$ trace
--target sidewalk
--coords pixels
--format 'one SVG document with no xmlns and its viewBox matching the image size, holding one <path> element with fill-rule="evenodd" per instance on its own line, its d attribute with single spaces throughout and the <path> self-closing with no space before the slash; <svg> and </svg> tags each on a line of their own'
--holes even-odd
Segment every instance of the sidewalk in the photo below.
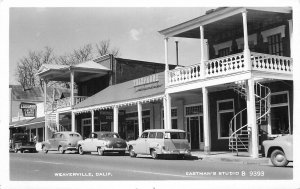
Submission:
<svg viewBox="0 0 300 189">
<path fill-rule="evenodd" d="M 262 157 L 261 154 L 259 158 L 255 158 L 249 157 L 248 153 L 246 152 L 240 152 L 238 157 L 234 151 L 233 153 L 229 151 L 213 151 L 209 153 L 211 154 L 206 154 L 202 151 L 193 151 L 191 152 L 192 156 L 197 156 L 200 160 L 204 160 L 216 162 L 229 162 L 233 163 L 250 164 L 269 164 L 269 158 Z"/>
</svg>

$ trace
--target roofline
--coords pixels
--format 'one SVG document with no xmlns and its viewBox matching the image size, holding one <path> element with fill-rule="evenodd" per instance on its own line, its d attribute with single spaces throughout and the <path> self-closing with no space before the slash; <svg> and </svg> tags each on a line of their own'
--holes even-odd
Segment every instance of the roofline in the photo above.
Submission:
<svg viewBox="0 0 300 189">
<path fill-rule="evenodd" d="M 267 11 L 270 12 L 291 13 L 292 9 L 289 7 L 238 7 L 225 7 L 227 8 L 220 9 L 211 13 L 203 15 L 193 19 L 176 25 L 159 31 L 157 31 L 161 34 L 165 36 L 165 38 L 170 37 L 172 37 L 183 32 L 193 29 L 197 27 L 203 26 L 223 19 L 243 12 L 249 10 Z"/>
</svg>

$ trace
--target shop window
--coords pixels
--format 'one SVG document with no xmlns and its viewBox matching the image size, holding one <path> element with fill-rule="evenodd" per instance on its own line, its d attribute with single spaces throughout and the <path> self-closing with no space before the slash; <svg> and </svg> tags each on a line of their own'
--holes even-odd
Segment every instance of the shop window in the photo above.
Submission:
<svg viewBox="0 0 300 189">
<path fill-rule="evenodd" d="M 232 99 L 228 99 L 230 100 L 226 100 L 218 101 L 217 104 L 217 108 L 218 134 L 218 138 L 228 138 L 229 136 L 230 126 L 230 122 L 234 115 L 234 100 Z M 234 126 L 233 124 L 232 129 L 235 130 L 235 125 Z"/>
<path fill-rule="evenodd" d="M 271 96 L 271 134 L 286 134 L 290 133 L 289 108 L 289 102 L 288 95 L 288 91 L 283 91 L 285 92 L 273 93 Z"/>
<path fill-rule="evenodd" d="M 178 128 L 178 124 L 177 121 L 178 121 L 177 114 L 177 109 L 178 108 L 175 107 L 171 108 L 171 123 L 172 129 L 176 129 Z M 164 110 L 162 110 L 162 123 L 164 129 Z"/>
<path fill-rule="evenodd" d="M 268 48 L 269 54 L 275 55 L 279 55 L 282 56 L 283 54 L 283 47 L 282 40 L 280 32 L 279 34 L 272 35 L 268 37 L 267 38 Z"/>
</svg>

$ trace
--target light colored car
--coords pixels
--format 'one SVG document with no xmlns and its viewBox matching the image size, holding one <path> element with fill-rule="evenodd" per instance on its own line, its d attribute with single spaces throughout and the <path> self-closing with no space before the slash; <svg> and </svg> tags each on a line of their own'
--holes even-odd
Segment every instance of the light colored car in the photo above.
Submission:
<svg viewBox="0 0 300 189">
<path fill-rule="evenodd" d="M 66 152 L 65 151 L 69 150 L 70 151 L 77 151 L 77 142 L 81 140 L 82 140 L 82 136 L 79 133 L 75 132 L 63 131 L 65 132 L 57 132 L 53 134 L 51 138 L 46 141 L 42 142 L 42 150 L 45 154 L 46 153 L 49 151 L 58 151 L 62 154 Z"/>
<path fill-rule="evenodd" d="M 138 154 L 151 155 L 153 159 L 155 159 L 162 155 L 176 155 L 181 158 L 191 155 L 190 149 L 190 145 L 186 137 L 186 132 L 182 130 L 176 129 L 153 129 L 151 130 L 145 130 L 137 140 L 128 142 L 128 149 L 131 157 L 136 157 Z"/>
<path fill-rule="evenodd" d="M 278 137 L 273 140 L 267 140 L 263 142 L 263 144 L 265 151 L 265 156 L 270 158 L 273 165 L 283 167 L 281 166 L 286 166 L 288 163 L 293 161 L 293 135 L 283 135 L 285 136 L 280 136 Z"/>
<path fill-rule="evenodd" d="M 98 152 L 98 154 L 102 156 L 106 152 L 117 152 L 121 155 L 124 155 L 127 149 L 127 144 L 125 140 L 121 139 L 118 133 L 112 132 L 92 132 L 89 137 L 84 140 L 79 141 L 78 144 L 78 148 L 79 154 L 83 155 L 86 152 Z"/>
</svg>

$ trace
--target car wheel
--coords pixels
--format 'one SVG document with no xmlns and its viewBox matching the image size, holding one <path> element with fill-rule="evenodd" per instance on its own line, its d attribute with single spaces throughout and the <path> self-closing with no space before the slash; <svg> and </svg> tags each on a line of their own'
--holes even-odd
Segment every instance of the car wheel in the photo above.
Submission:
<svg viewBox="0 0 300 189">
<path fill-rule="evenodd" d="M 61 145 L 59 148 L 60 149 L 58 149 L 61 154 L 64 154 L 65 152 L 65 151 Z"/>
<path fill-rule="evenodd" d="M 84 152 L 81 145 L 80 147 L 79 145 L 78 150 L 79 154 L 82 155 L 84 154 Z"/>
<path fill-rule="evenodd" d="M 136 157 L 137 155 L 134 150 L 133 147 L 130 147 L 129 150 L 130 157 Z"/>
<path fill-rule="evenodd" d="M 99 156 L 103 156 L 104 154 L 104 150 L 99 147 L 97 150 Z"/>
<path fill-rule="evenodd" d="M 152 149 L 151 152 L 150 152 L 153 159 L 157 159 L 158 157 L 158 155 L 155 149 Z"/>
<path fill-rule="evenodd" d="M 42 150 L 45 154 L 49 152 L 48 151 L 45 145 L 44 147 L 43 145 Z"/>
<path fill-rule="evenodd" d="M 286 166 L 289 162 L 286 157 L 283 151 L 281 150 L 277 150 L 279 149 L 275 150 L 274 150 L 271 155 L 271 161 L 274 166 L 281 167 Z"/>
<path fill-rule="evenodd" d="M 120 151 L 119 154 L 120 155 L 124 156 L 125 155 L 125 151 Z"/>
<path fill-rule="evenodd" d="M 180 154 L 180 155 L 177 156 L 177 159 L 181 159 L 179 160 L 185 159 L 185 155 Z"/>
</svg>

